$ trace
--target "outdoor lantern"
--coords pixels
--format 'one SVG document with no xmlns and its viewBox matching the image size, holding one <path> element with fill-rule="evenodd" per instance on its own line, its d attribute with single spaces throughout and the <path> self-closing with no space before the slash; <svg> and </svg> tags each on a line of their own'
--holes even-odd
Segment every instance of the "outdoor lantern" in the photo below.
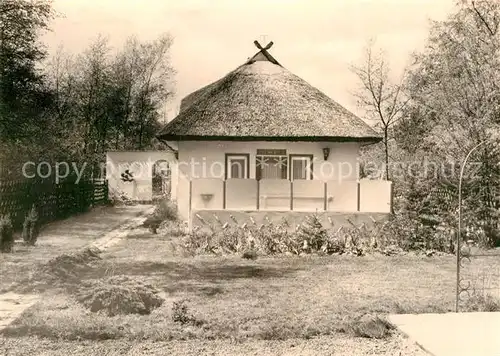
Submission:
<svg viewBox="0 0 500 356">
<path fill-rule="evenodd" d="M 326 161 L 328 158 L 330 153 L 330 149 L 329 147 L 325 147 L 324 149 L 323 147 L 323 152 L 324 160 Z"/>
</svg>

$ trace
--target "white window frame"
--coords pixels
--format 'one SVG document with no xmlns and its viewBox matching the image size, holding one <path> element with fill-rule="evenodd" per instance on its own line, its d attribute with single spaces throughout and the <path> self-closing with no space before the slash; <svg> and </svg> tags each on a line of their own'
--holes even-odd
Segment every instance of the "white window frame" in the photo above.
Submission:
<svg viewBox="0 0 500 356">
<path fill-rule="evenodd" d="M 248 164 L 249 166 L 249 155 L 243 154 L 237 155 L 239 154 L 227 154 L 226 157 L 226 179 L 248 179 L 249 177 Z M 235 160 L 239 160 L 243 159 L 244 160 L 243 173 L 243 177 L 241 178 L 234 178 L 231 176 L 231 172 L 232 162 L 233 158 Z"/>
<path fill-rule="evenodd" d="M 312 180 L 312 161 L 311 156 L 307 155 L 290 155 L 289 161 L 290 167 L 289 174 L 289 178 L 292 182 L 294 180 L 293 173 L 293 169 L 294 161 L 306 161 L 306 167 L 307 171 L 306 174 L 306 179 L 304 180 Z"/>
</svg>

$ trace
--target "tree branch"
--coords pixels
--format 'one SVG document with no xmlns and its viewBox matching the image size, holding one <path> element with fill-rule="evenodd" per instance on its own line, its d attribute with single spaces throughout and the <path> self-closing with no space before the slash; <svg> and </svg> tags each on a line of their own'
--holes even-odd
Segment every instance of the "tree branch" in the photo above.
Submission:
<svg viewBox="0 0 500 356">
<path fill-rule="evenodd" d="M 495 36 L 497 29 L 498 31 L 498 26 L 496 26 L 495 30 L 492 29 L 490 25 L 484 17 L 476 6 L 475 1 L 472 1 L 471 3 L 474 11 L 477 15 L 481 21 L 486 27 L 491 36 Z"/>
</svg>

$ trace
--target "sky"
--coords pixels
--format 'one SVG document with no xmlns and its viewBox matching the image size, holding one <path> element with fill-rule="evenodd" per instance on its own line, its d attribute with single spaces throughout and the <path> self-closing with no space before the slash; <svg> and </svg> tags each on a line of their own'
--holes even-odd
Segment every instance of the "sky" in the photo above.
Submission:
<svg viewBox="0 0 500 356">
<path fill-rule="evenodd" d="M 368 40 L 375 39 L 377 47 L 384 50 L 389 61 L 393 75 L 398 76 L 409 62 L 411 53 L 424 47 L 431 20 L 443 20 L 454 8 L 454 0 L 172 0 L 54 0 L 54 8 L 61 16 L 54 20 L 51 31 L 44 38 L 51 52 L 61 45 L 71 53 L 80 53 L 100 34 L 108 36 L 112 45 L 118 47 L 132 34 L 143 40 L 153 40 L 166 31 L 175 37 L 171 50 L 171 62 L 176 71 L 176 97 L 166 105 L 168 121 L 175 116 L 181 99 L 193 91 L 224 76 L 258 51 L 252 41 L 275 42 L 270 52 L 284 67 L 305 80 L 353 112 L 359 113 L 353 93 L 360 86 L 350 68 L 351 64 L 361 64 Z"/>
</svg>

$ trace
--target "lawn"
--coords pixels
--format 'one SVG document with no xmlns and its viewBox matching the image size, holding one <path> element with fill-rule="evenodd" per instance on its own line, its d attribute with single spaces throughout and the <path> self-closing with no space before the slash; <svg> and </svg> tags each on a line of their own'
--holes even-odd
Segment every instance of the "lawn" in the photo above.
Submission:
<svg viewBox="0 0 500 356">
<path fill-rule="evenodd" d="M 395 332 L 386 339 L 371 339 L 356 337 L 350 328 L 352 321 L 362 314 L 416 313 L 452 311 L 454 306 L 455 261 L 453 256 L 438 256 L 428 257 L 411 254 L 391 257 L 378 255 L 360 257 L 350 256 L 296 256 L 260 257 L 255 260 L 246 260 L 238 256 L 191 256 L 183 250 L 175 237 L 152 236 L 136 229 L 123 241 L 103 253 L 103 259 L 84 270 L 80 279 L 98 279 L 106 276 L 124 274 L 152 284 L 161 290 L 166 302 L 149 315 L 130 315 L 111 317 L 89 312 L 76 302 L 70 294 L 55 286 L 44 291 L 44 298 L 6 330 L 0 340 L 0 351 L 9 349 L 9 355 L 23 354 L 72 355 L 104 354 L 157 355 L 170 354 L 187 355 L 214 354 L 237 355 L 241 354 L 276 355 L 400 355 L 424 355 L 420 350 Z M 173 302 L 185 301 L 187 313 L 200 323 L 183 325 L 172 320 Z"/>
<path fill-rule="evenodd" d="M 0 293 L 9 290 L 14 285 L 25 279 L 36 271 L 39 265 L 56 256 L 83 247 L 117 227 L 127 219 L 134 216 L 144 208 L 124 207 L 96 207 L 90 211 L 61 221 L 57 221 L 46 225 L 42 229 L 41 234 L 35 247 L 28 246 L 21 243 L 20 238 L 20 233 L 17 233 L 17 241 L 14 247 L 14 253 L 0 254 Z"/>
</svg>

